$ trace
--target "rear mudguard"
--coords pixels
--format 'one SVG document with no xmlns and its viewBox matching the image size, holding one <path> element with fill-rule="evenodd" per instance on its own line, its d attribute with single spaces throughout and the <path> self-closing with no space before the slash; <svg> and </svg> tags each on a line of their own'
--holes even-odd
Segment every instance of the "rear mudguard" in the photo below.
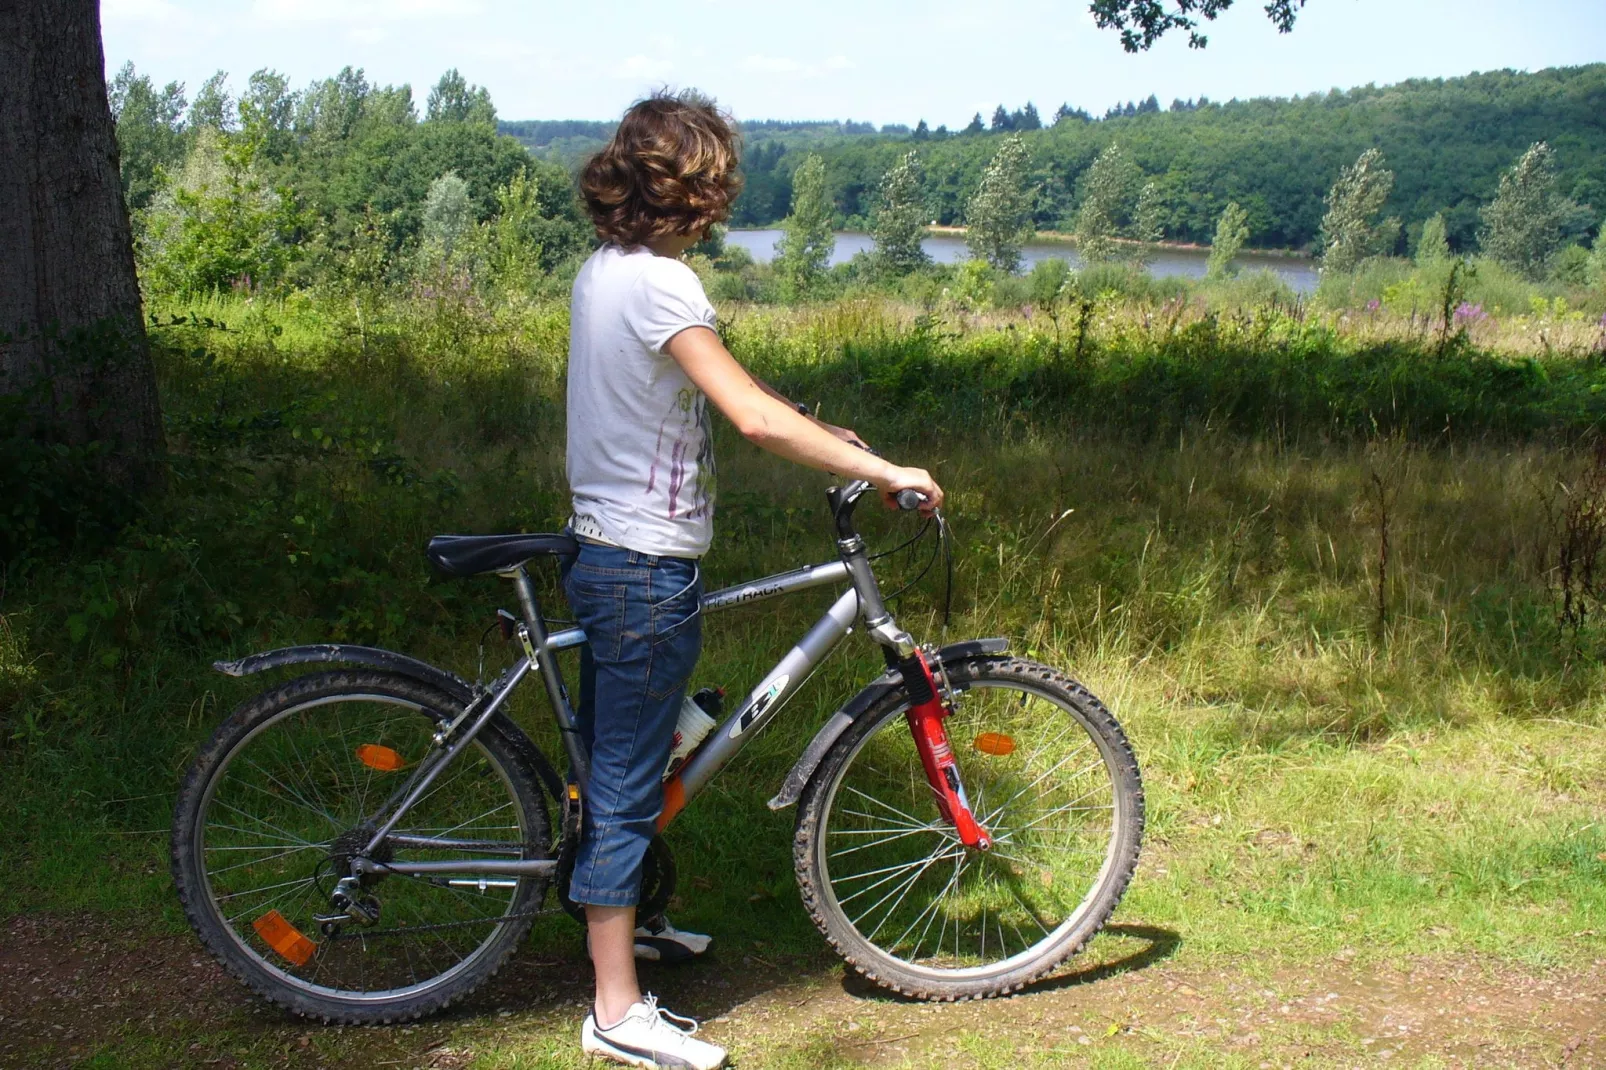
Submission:
<svg viewBox="0 0 1606 1070">
<path fill-rule="evenodd" d="M 406 655 L 378 648 L 340 644 L 319 644 L 276 649 L 255 654 L 233 661 L 216 661 L 212 667 L 217 671 L 237 678 L 290 665 L 321 663 L 357 665 L 397 673 L 434 687 L 466 706 L 477 700 L 485 691 L 457 675 Z M 566 796 L 564 784 L 546 757 L 520 728 L 503 713 L 498 712 L 493 719 L 505 737 L 513 743 L 528 761 L 555 802 L 561 806 Z"/>
<path fill-rule="evenodd" d="M 767 804 L 773 810 L 778 810 L 795 804 L 826 753 L 841 735 L 886 695 L 902 687 L 902 675 L 895 669 L 890 669 L 853 697 L 822 726 L 787 775 L 779 791 Z M 1008 650 L 1008 640 L 1003 638 L 988 638 L 960 642 L 943 647 L 935 655 L 933 670 L 938 664 L 951 665 L 975 658 L 1000 654 Z"/>
</svg>

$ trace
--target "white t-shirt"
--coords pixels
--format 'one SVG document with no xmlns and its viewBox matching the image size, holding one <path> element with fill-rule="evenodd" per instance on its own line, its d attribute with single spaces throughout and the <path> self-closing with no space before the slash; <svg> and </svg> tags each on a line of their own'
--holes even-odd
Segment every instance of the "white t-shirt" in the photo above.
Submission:
<svg viewBox="0 0 1606 1070">
<path fill-rule="evenodd" d="M 572 493 L 575 531 L 639 552 L 682 557 L 701 557 L 711 542 L 714 477 L 706 398 L 662 347 L 688 326 L 715 326 L 715 314 L 695 273 L 683 263 L 642 249 L 626 250 L 612 243 L 603 245 L 582 265 L 573 287 L 567 393 L 567 474 Z"/>
</svg>

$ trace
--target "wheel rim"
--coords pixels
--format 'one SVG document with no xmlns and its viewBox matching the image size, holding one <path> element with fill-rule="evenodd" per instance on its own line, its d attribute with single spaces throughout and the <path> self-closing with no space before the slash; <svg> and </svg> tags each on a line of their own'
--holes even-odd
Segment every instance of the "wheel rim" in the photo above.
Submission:
<svg viewBox="0 0 1606 1070">
<path fill-rule="evenodd" d="M 972 810 L 995 841 L 987 853 L 964 848 L 952 827 L 942 822 L 899 707 L 856 743 L 830 787 L 815 853 L 827 902 L 872 954 L 935 980 L 965 980 L 1004 974 L 1037 961 L 1085 923 L 1098 893 L 1115 865 L 1128 818 L 1116 795 L 1115 755 L 1070 705 L 1026 681 L 984 680 L 958 684 L 954 715 L 944 721 Z"/>
<path fill-rule="evenodd" d="M 448 983 L 490 950 L 528 890 L 529 878 L 470 886 L 386 873 L 363 891 L 379 903 L 379 921 L 369 928 L 348 922 L 335 936 L 323 933 L 313 915 L 333 913 L 328 894 L 336 884 L 329 859 L 337 844 L 363 841 L 360 828 L 426 752 L 437 725 L 422 705 L 389 695 L 367 693 L 322 697 L 293 705 L 253 729 L 228 755 L 206 786 L 194 828 L 194 849 L 207 907 L 229 939 L 280 981 L 307 992 L 344 1001 L 381 1001 L 416 995 Z M 392 860 L 433 860 L 472 856 L 527 857 L 535 815 L 526 814 L 507 771 L 478 740 L 453 760 L 392 835 L 446 836 L 500 848 L 498 852 L 391 848 Z M 291 934 L 267 921 L 269 911 L 277 911 Z M 406 764 L 388 771 L 393 754 Z"/>
</svg>

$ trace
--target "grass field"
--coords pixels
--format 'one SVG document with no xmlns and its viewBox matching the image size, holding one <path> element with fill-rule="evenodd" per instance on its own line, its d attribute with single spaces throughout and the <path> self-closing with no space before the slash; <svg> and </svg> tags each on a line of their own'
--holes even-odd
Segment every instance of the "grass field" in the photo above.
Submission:
<svg viewBox="0 0 1606 1070">
<path fill-rule="evenodd" d="M 1090 963 L 1156 944 L 1158 961 L 1206 995 L 1235 977 L 1281 995 L 1333 970 L 1409 972 L 1433 963 L 1541 978 L 1598 971 L 1606 921 L 1606 700 L 1594 617 L 1575 630 L 1558 624 L 1557 587 L 1567 516 L 1587 516 L 1598 477 L 1586 439 L 1606 409 L 1591 335 L 1527 356 L 1413 333 L 1410 323 L 1346 325 L 1271 308 L 1224 316 L 1109 303 L 1085 325 L 1018 316 L 936 317 L 865 300 L 799 310 L 738 310 L 725 330 L 734 350 L 764 376 L 900 460 L 928 465 L 947 488 L 957 541 L 955 613 L 947 637 L 1006 634 L 1021 653 L 1065 668 L 1102 697 L 1126 726 L 1144 767 L 1151 818 L 1142 865 L 1116 920 L 1136 934 L 1097 941 Z M 169 494 L 114 540 L 38 551 L 10 566 L 0 598 L 0 826 L 9 830 L 0 914 L 63 920 L 198 959 L 166 878 L 165 827 L 186 756 L 228 709 L 262 685 L 211 674 L 212 659 L 285 643 L 333 639 L 390 645 L 473 676 L 478 636 L 511 595 L 493 580 L 449 581 L 431 576 L 419 550 L 435 531 L 545 530 L 562 523 L 562 309 L 222 303 L 157 313 L 222 321 L 226 331 L 185 322 L 158 331 L 173 468 Z M 842 990 L 791 881 L 790 815 L 764 806 L 804 739 L 876 669 L 876 651 L 861 643 L 831 660 L 801 697 L 675 825 L 681 925 L 717 934 L 724 965 L 712 976 L 762 1005 L 774 992 Z M 719 528 L 708 580 L 720 584 L 832 556 L 820 493 L 828 480 L 761 455 L 721 427 Z M 527 953 L 573 983 L 536 985 L 424 1030 L 473 1066 L 570 1065 L 574 999 L 585 995 L 572 922 L 541 924 Z M 355 1060 L 362 1044 L 276 1018 L 272 1011 L 198 1029 L 142 1024 L 79 1045 L 103 1065 L 162 1065 L 222 1053 L 239 1065 L 291 1065 L 309 1049 Z M 1004 1055 L 981 1019 L 957 1017 L 944 1043 L 970 1065 L 1257 1066 L 1226 1038 L 1147 1035 L 1128 1022 L 1093 1052 L 1062 1030 L 1052 1046 Z M 695 685 L 749 686 L 822 608 L 821 592 L 712 617 Z M 835 1026 L 787 1019 L 737 1046 L 747 1066 L 917 1064 L 945 1047 L 832 1046 Z M 1274 1031 L 1279 1061 L 1303 1044 L 1314 1064 L 1351 1065 L 1365 1054 L 1355 1022 Z M 911 631 L 936 638 L 939 585 L 928 578 L 899 608 Z M 1133 1000 L 1172 1001 L 1135 971 L 1113 978 Z M 532 688 L 515 714 L 541 741 L 552 737 Z M 908 520 L 872 516 L 873 541 L 890 546 Z M 397 1032 L 402 1065 L 433 1065 Z M 866 1014 L 916 1016 L 922 1009 L 870 1003 Z M 518 1031 L 487 1010 L 514 1007 Z M 65 1059 L 43 1041 L 28 1058 Z"/>
</svg>

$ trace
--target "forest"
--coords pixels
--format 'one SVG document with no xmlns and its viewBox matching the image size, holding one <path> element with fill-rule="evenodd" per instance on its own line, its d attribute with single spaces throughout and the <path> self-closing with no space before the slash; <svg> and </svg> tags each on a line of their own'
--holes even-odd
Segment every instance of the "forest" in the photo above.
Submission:
<svg viewBox="0 0 1606 1070">
<path fill-rule="evenodd" d="M 1104 147 L 1118 142 L 1161 190 L 1163 234 L 1168 240 L 1207 243 L 1224 204 L 1234 200 L 1247 210 L 1253 246 L 1309 250 L 1315 241 L 1331 176 L 1367 148 L 1381 148 L 1399 175 L 1384 210 L 1405 222 L 1401 251 L 1431 215 L 1443 211 L 1452 248 L 1462 252 L 1474 248 L 1479 205 L 1492 197 L 1500 170 L 1534 141 L 1546 140 L 1558 151 L 1562 188 L 1575 202 L 1606 212 L 1606 64 L 1530 73 L 1503 71 L 1321 93 L 1299 98 L 1238 101 L 1175 101 L 1165 110 L 1153 99 L 1095 120 L 1082 111 L 1063 106 L 1056 121 L 1035 130 L 1036 109 L 1008 113 L 1001 105 L 985 129 L 978 115 L 967 133 L 939 131 L 838 137 L 825 146 L 795 147 L 775 139 L 757 143 L 745 161 L 749 189 L 740 204 L 736 225 L 765 225 L 786 215 L 791 175 L 807 151 L 824 156 L 831 198 L 840 223 L 853 228 L 869 217 L 877 180 L 899 154 L 918 146 L 926 166 L 925 194 L 933 220 L 945 224 L 962 222 L 964 204 L 1000 139 L 1022 129 L 1039 193 L 1032 218 L 1039 229 L 1066 229 L 1080 202 L 1079 179 Z M 1599 221 L 1585 214 L 1572 224 L 1579 232 Z"/>
<path fill-rule="evenodd" d="M 1065 103 L 1045 119 L 1031 102 L 1010 111 L 1003 106 L 957 130 L 892 124 L 745 122 L 747 192 L 734 219 L 737 226 L 769 226 L 787 216 L 792 172 L 810 151 L 825 156 L 836 222 L 850 229 L 862 229 L 872 213 L 876 180 L 898 155 L 916 146 L 926 159 L 925 196 L 934 222 L 962 223 L 964 204 L 999 139 L 1012 132 L 1025 133 L 1040 194 L 1032 217 L 1039 230 L 1068 230 L 1079 201 L 1078 180 L 1100 151 L 1112 143 L 1123 144 L 1164 194 L 1163 228 L 1167 240 L 1207 243 L 1222 206 L 1233 200 L 1247 208 L 1254 247 L 1308 249 L 1314 243 L 1331 174 L 1366 148 L 1379 147 L 1400 173 L 1385 211 L 1405 221 L 1401 252 L 1431 215 L 1443 211 L 1452 248 L 1462 252 L 1475 247 L 1478 205 L 1491 197 L 1500 169 L 1531 142 L 1544 139 L 1559 150 L 1563 190 L 1576 202 L 1606 211 L 1606 136 L 1598 118 L 1606 109 L 1606 64 L 1534 72 L 1498 71 L 1318 93 L 1290 99 L 1140 101 L 1112 107 L 1101 118 Z M 612 123 L 571 121 L 499 121 L 499 128 L 543 156 L 571 163 L 600 146 Z M 1582 215 L 1572 225 L 1579 231 L 1595 222 Z"/>
</svg>

